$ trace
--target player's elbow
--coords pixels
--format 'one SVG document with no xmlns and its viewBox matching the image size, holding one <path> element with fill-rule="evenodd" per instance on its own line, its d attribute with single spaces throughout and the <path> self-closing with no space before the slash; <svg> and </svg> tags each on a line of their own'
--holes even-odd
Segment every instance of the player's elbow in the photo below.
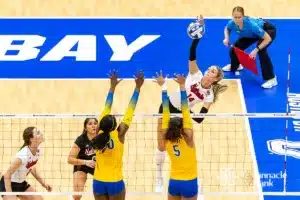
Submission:
<svg viewBox="0 0 300 200">
<path fill-rule="evenodd" d="M 265 33 L 264 36 L 264 38 L 263 38 L 266 43 L 270 43 L 272 40 L 272 39 L 268 33 Z"/>
<path fill-rule="evenodd" d="M 72 159 L 72 157 L 70 155 L 67 160 L 68 164 L 73 164 Z"/>
<path fill-rule="evenodd" d="M 4 176 L 4 180 L 7 179 L 11 179 L 11 172 L 10 171 L 6 171 L 8 172 L 4 173 L 3 178 Z"/>
<path fill-rule="evenodd" d="M 203 122 L 204 118 L 193 118 L 193 120 L 199 124 L 201 124 Z"/>
</svg>

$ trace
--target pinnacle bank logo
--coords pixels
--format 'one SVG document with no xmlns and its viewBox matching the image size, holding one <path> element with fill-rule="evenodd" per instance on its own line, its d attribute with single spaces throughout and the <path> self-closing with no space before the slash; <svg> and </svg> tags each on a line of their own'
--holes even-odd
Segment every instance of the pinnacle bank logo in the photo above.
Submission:
<svg viewBox="0 0 300 200">
<path fill-rule="evenodd" d="M 46 40 L 52 40 L 40 35 L 0 35 L 0 61 L 26 61 L 35 59 L 39 56 L 41 61 L 59 61 L 66 57 L 71 57 L 75 58 L 75 61 L 96 61 L 97 57 L 97 53 L 102 53 L 97 51 L 97 45 L 96 41 L 99 36 L 93 35 L 66 35 L 59 41 L 47 52 L 40 56 L 41 51 Z M 160 35 L 141 35 L 132 42 L 128 44 L 124 35 L 104 35 L 105 40 L 112 50 L 112 54 L 109 61 L 130 61 L 133 55 L 160 37 Z M 72 50 L 76 44 L 78 49 Z M 10 52 L 15 52 L 12 56 Z"/>
<path fill-rule="evenodd" d="M 285 179 L 287 178 L 287 174 L 283 171 L 281 171 L 277 173 L 272 172 L 274 173 L 260 173 L 260 178 L 262 187 L 274 187 L 275 185 L 275 183 L 273 183 L 277 180 L 281 181 L 279 182 L 284 182 L 284 178 Z"/>
</svg>

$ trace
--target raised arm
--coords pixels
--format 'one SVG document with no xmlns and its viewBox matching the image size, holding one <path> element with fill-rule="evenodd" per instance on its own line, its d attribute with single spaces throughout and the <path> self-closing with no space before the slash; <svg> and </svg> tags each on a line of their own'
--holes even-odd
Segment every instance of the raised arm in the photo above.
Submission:
<svg viewBox="0 0 300 200">
<path fill-rule="evenodd" d="M 188 107 L 188 104 L 186 91 L 184 85 L 182 85 L 180 86 L 181 92 L 181 107 L 183 118 L 183 123 L 184 133 L 188 135 L 192 136 L 193 132 L 193 126 L 190 114 Z"/>
<path fill-rule="evenodd" d="M 176 75 L 176 77 L 175 81 L 180 85 L 181 103 L 181 110 L 183 118 L 183 127 L 184 131 L 183 131 L 186 136 L 188 141 L 192 140 L 193 136 L 193 127 L 192 120 L 190 114 L 189 108 L 188 107 L 188 103 L 186 91 L 185 86 L 185 77 L 182 75 Z"/>
<path fill-rule="evenodd" d="M 116 87 L 121 80 L 118 80 L 117 75 L 117 71 L 114 70 L 111 74 L 110 72 L 110 88 L 108 93 L 107 96 L 104 109 L 102 112 L 102 113 L 99 118 L 99 124 L 101 120 L 104 116 L 105 116 L 111 113 L 111 109 L 113 101 L 114 96 L 114 92 Z"/>
<path fill-rule="evenodd" d="M 190 46 L 189 63 L 189 73 L 194 74 L 198 72 L 199 70 L 199 68 L 196 62 L 196 51 L 198 44 L 200 40 L 201 39 L 194 39 L 192 42 L 191 46 Z M 204 22 L 203 17 L 201 14 L 199 20 L 198 18 L 199 23 L 205 26 Z"/>
<path fill-rule="evenodd" d="M 163 134 L 165 134 L 169 126 L 170 117 L 169 102 L 168 96 L 167 94 L 167 90 L 162 89 L 162 101 L 163 111 L 162 124 L 162 128 Z"/>
<path fill-rule="evenodd" d="M 157 76 L 152 78 L 154 79 L 154 83 L 155 82 L 161 87 L 162 103 L 163 110 L 162 125 L 161 130 L 163 134 L 163 136 L 166 132 L 169 126 L 170 116 L 169 104 L 169 100 L 167 92 L 167 83 L 163 75 L 161 70 L 160 73 L 156 73 Z M 167 78 L 168 74 L 166 77 Z"/>
<path fill-rule="evenodd" d="M 144 76 L 143 72 L 139 72 L 136 78 L 135 79 L 136 86 L 130 101 L 127 109 L 121 123 L 120 124 L 118 128 L 120 142 L 124 143 L 125 138 L 125 134 L 126 134 L 132 121 L 137 102 L 138 102 L 140 91 L 140 89 L 144 82 Z"/>
</svg>

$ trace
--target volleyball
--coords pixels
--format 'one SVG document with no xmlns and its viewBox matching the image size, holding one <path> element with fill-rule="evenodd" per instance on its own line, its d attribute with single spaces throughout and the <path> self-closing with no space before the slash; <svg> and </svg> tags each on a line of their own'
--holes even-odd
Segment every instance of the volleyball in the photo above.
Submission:
<svg viewBox="0 0 300 200">
<path fill-rule="evenodd" d="M 202 38 L 205 32 L 205 29 L 203 24 L 201 24 L 198 21 L 190 23 L 187 29 L 187 33 L 190 38 L 194 39 L 198 39 Z"/>
</svg>

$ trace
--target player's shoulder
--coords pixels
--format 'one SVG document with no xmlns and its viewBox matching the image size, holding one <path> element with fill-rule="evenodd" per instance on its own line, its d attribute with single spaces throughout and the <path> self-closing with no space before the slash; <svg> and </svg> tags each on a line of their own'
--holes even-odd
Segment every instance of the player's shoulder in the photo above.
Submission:
<svg viewBox="0 0 300 200">
<path fill-rule="evenodd" d="M 114 129 L 116 130 L 113 130 L 110 134 L 112 140 L 116 141 L 120 141 L 119 138 L 119 133 L 118 129 Z"/>
<path fill-rule="evenodd" d="M 228 29 L 232 29 L 235 24 L 233 20 L 231 19 L 230 19 L 227 24 L 226 26 Z"/>
<path fill-rule="evenodd" d="M 244 23 L 248 24 L 252 26 L 259 26 L 263 24 L 264 24 L 264 20 L 261 18 L 254 17 L 250 17 L 246 16 L 245 18 L 244 16 Z"/>
<path fill-rule="evenodd" d="M 17 152 L 17 155 L 25 155 L 29 153 L 29 149 L 28 146 L 26 146 L 22 148 Z"/>
<path fill-rule="evenodd" d="M 78 136 L 75 141 L 75 144 L 80 147 L 81 146 L 83 146 L 87 143 L 86 134 L 82 134 Z"/>
<path fill-rule="evenodd" d="M 193 82 L 194 81 L 198 82 L 199 81 L 203 78 L 203 74 L 201 70 L 196 71 L 198 72 L 191 74 L 190 72 L 188 75 L 188 80 L 189 80 Z"/>
<path fill-rule="evenodd" d="M 30 151 L 28 147 L 29 146 L 26 146 L 22 148 L 16 153 L 15 158 L 17 158 L 21 159 L 22 163 L 28 162 L 27 161 L 30 156 Z"/>
</svg>

